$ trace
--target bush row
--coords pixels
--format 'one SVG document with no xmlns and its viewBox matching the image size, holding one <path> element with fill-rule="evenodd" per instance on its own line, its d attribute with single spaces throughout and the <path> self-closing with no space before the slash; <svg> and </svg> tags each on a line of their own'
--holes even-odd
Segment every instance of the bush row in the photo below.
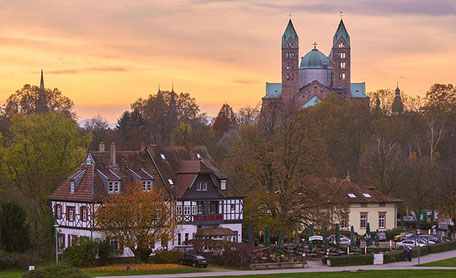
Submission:
<svg viewBox="0 0 456 278">
<path fill-rule="evenodd" d="M 373 255 L 356 255 L 354 256 L 340 256 L 328 257 L 331 262 L 331 266 L 361 265 L 369 264 L 373 264 Z M 447 242 L 439 243 L 425 247 L 420 247 L 420 256 L 424 256 L 433 253 L 437 253 L 456 249 L 456 241 Z M 384 254 L 384 264 L 396 262 L 403 261 L 403 249 L 398 251 L 389 252 Z M 416 258 L 418 255 L 418 248 L 412 248 L 412 258 Z"/>
<path fill-rule="evenodd" d="M 335 266 L 339 266 L 360 265 L 368 265 L 373 264 L 373 255 L 353 255 L 351 256 L 331 256 L 326 259 L 330 261 L 331 267 Z"/>
</svg>

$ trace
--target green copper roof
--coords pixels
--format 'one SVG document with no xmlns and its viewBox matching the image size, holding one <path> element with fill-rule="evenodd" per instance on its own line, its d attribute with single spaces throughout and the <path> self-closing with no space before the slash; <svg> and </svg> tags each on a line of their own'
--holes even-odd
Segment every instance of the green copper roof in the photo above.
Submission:
<svg viewBox="0 0 456 278">
<path fill-rule="evenodd" d="M 282 38 L 282 47 L 284 47 L 289 38 L 292 38 L 298 47 L 299 45 L 298 36 L 296 32 L 292 23 L 291 19 L 290 19 L 287 26 Z"/>
<path fill-rule="evenodd" d="M 350 37 L 345 27 L 342 18 L 337 29 L 337 30 L 333 38 L 333 48 L 342 36 L 347 43 L 349 47 L 350 45 Z"/>
<path fill-rule="evenodd" d="M 316 96 L 314 96 L 302 106 L 302 108 L 306 108 L 308 107 L 315 106 L 321 102 L 319 98 Z"/>
<path fill-rule="evenodd" d="M 304 56 L 302 58 L 301 62 L 300 69 L 316 69 L 329 68 L 329 59 L 321 52 L 317 49 L 315 48 L 310 51 Z"/>
<path fill-rule="evenodd" d="M 280 98 L 282 94 L 282 83 L 266 83 L 266 94 L 265 98 Z"/>
<path fill-rule="evenodd" d="M 354 98 L 366 98 L 366 91 L 365 82 L 361 82 L 363 83 L 351 83 L 351 97 Z"/>
</svg>

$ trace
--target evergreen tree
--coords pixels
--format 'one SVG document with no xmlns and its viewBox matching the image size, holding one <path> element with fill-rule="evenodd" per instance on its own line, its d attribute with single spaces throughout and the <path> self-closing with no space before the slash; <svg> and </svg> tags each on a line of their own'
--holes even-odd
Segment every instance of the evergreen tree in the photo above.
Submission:
<svg viewBox="0 0 456 278">
<path fill-rule="evenodd" d="M 217 137 L 220 138 L 228 131 L 233 128 L 236 127 L 237 123 L 236 116 L 231 106 L 227 104 L 224 104 L 220 110 L 216 118 L 215 119 L 212 127 Z"/>
<path fill-rule="evenodd" d="M 7 252 L 22 252 L 26 250 L 30 247 L 30 241 L 29 226 L 26 222 L 26 214 L 24 210 L 18 205 L 13 203 L 3 203 L 0 213 L 0 242 Z"/>
</svg>

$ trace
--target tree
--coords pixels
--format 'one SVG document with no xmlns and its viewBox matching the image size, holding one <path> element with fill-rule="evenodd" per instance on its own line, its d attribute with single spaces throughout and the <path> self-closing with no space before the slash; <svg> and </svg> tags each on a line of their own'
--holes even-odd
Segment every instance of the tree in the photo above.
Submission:
<svg viewBox="0 0 456 278">
<path fill-rule="evenodd" d="M 247 106 L 240 109 L 237 114 L 237 123 L 240 125 L 253 125 L 257 124 L 259 115 L 259 111 L 258 107 Z"/>
<path fill-rule="evenodd" d="M 185 123 L 180 123 L 179 126 L 174 129 L 172 134 L 171 137 L 171 144 L 175 145 L 186 146 L 188 143 L 193 141 L 192 138 L 192 129 L 190 125 Z"/>
<path fill-rule="evenodd" d="M 333 196 L 332 187 L 314 183 L 312 179 L 308 179 L 308 175 L 326 176 L 331 174 L 331 170 L 327 162 L 326 150 L 320 136 L 318 127 L 308 111 L 301 110 L 289 114 L 287 118 L 282 118 L 282 124 L 275 130 L 271 136 L 264 136 L 262 128 L 251 126 L 240 126 L 239 140 L 233 145 L 230 156 L 225 164 L 225 169 L 234 183 L 242 184 L 247 197 L 245 201 L 244 218 L 247 223 L 254 223 L 258 230 L 270 227 L 275 234 L 282 228 L 290 234 L 301 225 L 314 221 L 321 223 L 328 220 L 328 204 Z"/>
<path fill-rule="evenodd" d="M 0 227 L 0 242 L 7 252 L 22 252 L 30 248 L 30 241 L 29 226 L 26 221 L 26 214 L 24 210 L 18 205 L 13 203 L 4 203 L 1 208 L 0 215 L 0 223 L 2 223 Z"/>
<path fill-rule="evenodd" d="M 40 114 L 52 112 L 60 112 L 69 117 L 75 118 L 73 102 L 67 97 L 63 96 L 62 92 L 57 89 L 40 89 L 39 87 L 26 84 L 23 88 L 17 91 L 7 99 L 5 106 L 4 114 L 10 117 L 17 113 L 28 115 Z"/>
<path fill-rule="evenodd" d="M 130 249 L 134 253 L 136 262 L 142 261 L 146 262 L 151 251 L 150 247 L 155 241 L 160 240 L 164 243 L 173 238 L 173 235 L 177 227 L 175 211 L 175 201 L 162 191 L 154 187 L 151 188 L 150 192 L 144 192 L 140 183 L 132 183 L 127 186 L 127 192 L 110 196 L 103 201 L 103 206 L 96 212 L 96 224 L 103 233 L 108 237 L 117 239 L 122 244 Z"/>
<path fill-rule="evenodd" d="M 221 138 L 226 132 L 235 127 L 236 127 L 237 123 L 236 116 L 233 110 L 230 105 L 226 104 L 223 104 L 223 105 L 214 121 L 212 127 L 217 137 L 217 138 Z"/>
<path fill-rule="evenodd" d="M 451 112 L 456 106 L 456 88 L 451 84 L 446 85 L 444 84 L 434 84 L 426 94 L 426 98 L 427 102 L 425 108 L 429 110 Z"/>
<path fill-rule="evenodd" d="M 86 121 L 83 128 L 86 132 L 91 134 L 92 138 L 89 149 L 94 150 L 98 150 L 98 147 L 101 142 L 108 143 L 114 141 L 114 136 L 113 131 L 109 128 L 109 124 L 99 114 L 93 118 Z"/>
<path fill-rule="evenodd" d="M 5 177 L 9 183 L 23 195 L 27 201 L 27 208 L 32 225 L 32 234 L 34 240 L 47 246 L 44 242 L 52 239 L 51 229 L 47 225 L 52 225 L 52 218 L 48 201 L 48 197 L 56 188 L 80 163 L 84 159 L 90 139 L 89 135 L 82 136 L 78 124 L 63 113 L 52 112 L 48 114 L 24 116 L 18 114 L 12 117 L 12 124 L 9 130 L 10 138 L 6 144 L 1 162 Z"/>
<path fill-rule="evenodd" d="M 146 122 L 143 116 L 138 109 L 134 109 L 131 112 L 125 111 L 120 119 L 118 120 L 116 128 L 116 132 L 120 139 L 120 143 L 125 149 L 130 150 L 136 150 L 140 148 L 141 143 L 150 143 L 150 141 L 147 137 L 145 130 L 146 130 Z"/>
<path fill-rule="evenodd" d="M 151 143 L 162 145 L 166 145 L 170 143 L 171 139 L 171 134 L 178 124 L 184 122 L 193 126 L 200 123 L 203 119 L 205 115 L 200 113 L 200 109 L 195 100 L 187 93 L 176 94 L 175 92 L 160 91 L 155 95 L 150 95 L 148 99 L 139 99 L 132 105 L 132 109 L 137 109 L 141 114 L 145 121 L 145 127 L 144 131 Z"/>
</svg>

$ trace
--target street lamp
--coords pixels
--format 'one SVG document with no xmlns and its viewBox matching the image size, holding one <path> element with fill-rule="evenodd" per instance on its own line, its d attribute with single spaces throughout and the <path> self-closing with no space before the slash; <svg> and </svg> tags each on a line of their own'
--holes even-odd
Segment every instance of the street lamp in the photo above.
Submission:
<svg viewBox="0 0 456 278">
<path fill-rule="evenodd" d="M 54 226 L 55 230 L 55 243 L 56 259 L 56 264 L 58 264 L 58 231 L 57 227 L 60 225 L 57 224 L 52 225 Z"/>
</svg>

